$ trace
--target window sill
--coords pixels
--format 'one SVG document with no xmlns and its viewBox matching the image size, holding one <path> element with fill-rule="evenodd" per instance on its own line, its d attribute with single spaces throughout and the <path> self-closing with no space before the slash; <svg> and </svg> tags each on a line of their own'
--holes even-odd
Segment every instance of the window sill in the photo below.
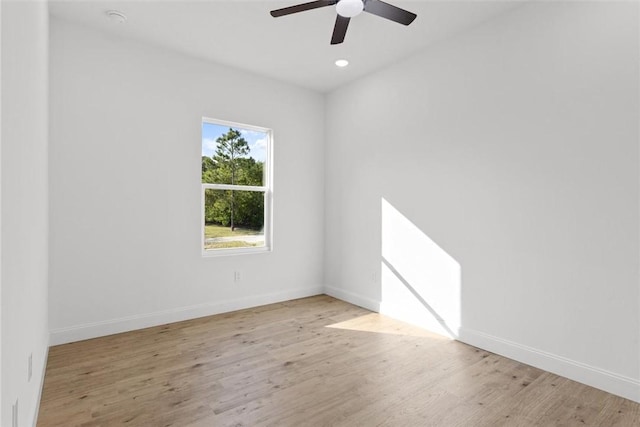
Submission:
<svg viewBox="0 0 640 427">
<path fill-rule="evenodd" d="M 222 256 L 239 255 L 260 254 L 272 252 L 272 248 L 268 247 L 262 247 L 258 248 L 248 248 L 226 249 L 202 250 L 202 258 L 213 258 Z"/>
</svg>

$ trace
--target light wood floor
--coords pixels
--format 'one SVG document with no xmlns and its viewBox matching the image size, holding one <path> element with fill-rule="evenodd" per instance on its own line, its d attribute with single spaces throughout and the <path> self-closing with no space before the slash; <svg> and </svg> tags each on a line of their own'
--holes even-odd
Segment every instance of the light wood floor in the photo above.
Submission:
<svg viewBox="0 0 640 427">
<path fill-rule="evenodd" d="M 458 342 L 451 341 L 326 296 L 319 296 L 157 327 L 50 348 L 38 426 L 307 426 L 598 426 L 640 426 L 640 405 L 635 403 Z"/>
</svg>

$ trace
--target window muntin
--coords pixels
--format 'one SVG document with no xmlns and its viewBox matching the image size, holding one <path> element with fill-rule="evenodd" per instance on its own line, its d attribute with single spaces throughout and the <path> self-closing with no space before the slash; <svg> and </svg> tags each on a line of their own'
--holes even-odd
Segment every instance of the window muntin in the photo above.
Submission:
<svg viewBox="0 0 640 427">
<path fill-rule="evenodd" d="M 271 198 L 270 178 L 272 133 L 269 129 L 210 119 L 202 119 L 202 246 L 203 254 L 210 255 L 225 253 L 242 253 L 271 250 L 271 232 L 270 228 Z"/>
</svg>

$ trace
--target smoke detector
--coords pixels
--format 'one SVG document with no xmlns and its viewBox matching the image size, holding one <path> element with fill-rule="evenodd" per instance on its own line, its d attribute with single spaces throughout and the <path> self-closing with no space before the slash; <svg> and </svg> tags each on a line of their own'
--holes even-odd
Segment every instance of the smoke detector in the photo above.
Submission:
<svg viewBox="0 0 640 427">
<path fill-rule="evenodd" d="M 110 10 L 106 12 L 106 14 L 109 20 L 113 23 L 118 24 L 122 24 L 126 22 L 127 18 L 125 14 L 119 11 L 114 10 Z"/>
</svg>

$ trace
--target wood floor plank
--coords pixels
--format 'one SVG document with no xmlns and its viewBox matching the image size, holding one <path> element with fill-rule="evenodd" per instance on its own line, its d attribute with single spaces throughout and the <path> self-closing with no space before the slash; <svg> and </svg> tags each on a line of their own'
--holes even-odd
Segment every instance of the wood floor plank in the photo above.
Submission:
<svg viewBox="0 0 640 427">
<path fill-rule="evenodd" d="M 494 426 L 618 426 L 623 427 L 640 426 L 640 405 L 633 402 L 429 332 L 323 295 L 275 304 L 53 347 L 49 355 L 39 416 L 38 426 L 141 426 L 145 427 L 272 426 Z"/>
</svg>

